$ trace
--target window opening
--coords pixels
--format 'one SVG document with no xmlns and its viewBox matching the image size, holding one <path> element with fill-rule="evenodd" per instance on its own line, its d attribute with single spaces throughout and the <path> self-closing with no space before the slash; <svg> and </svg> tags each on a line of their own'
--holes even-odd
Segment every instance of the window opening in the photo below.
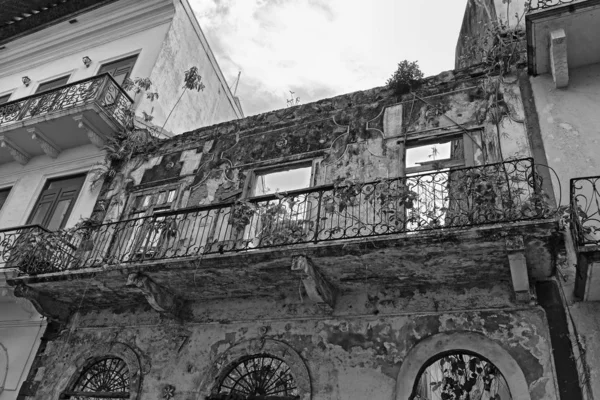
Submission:
<svg viewBox="0 0 600 400">
<path fill-rule="evenodd" d="M 8 188 L 4 189 L 0 189 L 0 210 L 2 209 L 7 199 L 9 194 L 10 194 L 11 188 Z"/>
<path fill-rule="evenodd" d="M 125 80 L 129 78 L 138 56 L 137 55 L 129 57 L 102 65 L 98 73 L 99 75 L 105 73 L 110 73 L 116 82 L 121 86 Z"/>
<path fill-rule="evenodd" d="M 439 356 L 423 369 L 416 381 L 410 400 L 455 400 L 470 399 L 493 400 L 512 400 L 508 384 L 498 368 L 487 360 L 480 356 L 463 352 L 453 352 Z"/>
<path fill-rule="evenodd" d="M 129 399 L 130 380 L 129 371 L 126 363 L 121 358 L 105 358 L 87 367 L 81 374 L 73 386 L 72 389 L 63 393 L 62 399 L 79 400 L 123 399 Z"/>
<path fill-rule="evenodd" d="M 0 96 L 0 105 L 4 104 L 8 102 L 11 96 L 11 94 L 8 94 Z"/>
<path fill-rule="evenodd" d="M 274 198 L 252 202 L 256 210 L 252 215 L 251 219 L 244 229 L 243 240 L 248 241 L 248 248 L 259 247 L 263 245 L 272 245 L 292 241 L 304 241 L 309 231 L 311 210 L 316 207 L 315 195 L 303 193 L 288 195 L 287 192 L 310 187 L 312 166 L 304 164 L 293 166 L 288 166 L 288 168 L 256 173 L 250 193 L 254 196 L 275 195 Z"/>
<path fill-rule="evenodd" d="M 310 187 L 310 182 L 312 167 L 310 166 L 304 166 L 302 167 L 292 168 L 284 170 L 274 171 L 256 174 L 256 178 L 253 195 L 258 196 L 290 191 Z"/>
<path fill-rule="evenodd" d="M 60 87 L 66 85 L 69 79 L 70 75 L 66 75 L 66 76 L 61 77 L 47 82 L 41 83 L 38 87 L 35 93 L 39 93 L 55 89 Z"/>
<path fill-rule="evenodd" d="M 266 400 L 271 398 L 279 400 L 295 400 L 299 398 L 299 391 L 297 385 L 289 367 L 283 360 L 266 354 L 250 356 L 242 359 L 228 369 L 221 380 L 218 387 L 216 395 L 210 397 L 211 400 L 225 399 L 233 398 L 241 400 L 262 399 Z"/>
<path fill-rule="evenodd" d="M 56 179 L 47 181 L 29 219 L 28 224 L 39 225 L 53 231 L 63 228 L 66 223 L 85 180 L 85 175 Z"/>
<path fill-rule="evenodd" d="M 407 173 L 413 173 L 461 166 L 465 165 L 463 145 L 463 137 L 442 137 L 428 140 L 424 143 L 418 143 L 411 144 L 409 141 L 406 151 L 406 161 L 405 165 Z"/>
<path fill-rule="evenodd" d="M 464 136 L 439 136 L 425 139 L 413 144 L 409 142 L 406 151 L 406 185 L 414 199 L 407 208 L 405 217 L 406 227 L 409 231 L 437 228 L 446 225 L 449 210 L 453 205 L 451 204 L 452 178 L 457 178 L 452 175 L 452 169 L 465 166 Z"/>
</svg>

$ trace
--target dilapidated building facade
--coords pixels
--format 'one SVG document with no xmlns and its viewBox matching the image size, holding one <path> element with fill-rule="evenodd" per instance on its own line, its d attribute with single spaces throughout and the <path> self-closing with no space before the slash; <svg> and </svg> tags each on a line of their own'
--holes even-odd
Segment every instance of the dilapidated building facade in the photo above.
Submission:
<svg viewBox="0 0 600 400">
<path fill-rule="evenodd" d="M 24 399 L 126 398 L 131 399 L 453 399 L 468 394 L 477 399 L 589 399 L 578 351 L 560 292 L 565 288 L 555 277 L 568 258 L 568 230 L 560 219 L 555 186 L 550 178 L 539 106 L 534 100 L 535 80 L 527 72 L 527 53 L 509 68 L 496 70 L 486 60 L 400 87 L 371 89 L 194 130 L 161 142 L 132 131 L 120 144 L 136 151 L 114 163 L 102 186 L 89 222 L 77 229 L 45 237 L 11 265 L 21 273 L 8 280 L 17 295 L 31 302 L 51 323 L 31 369 Z M 475 32 L 480 15 L 510 15 L 504 2 L 469 2 L 463 28 Z M 468 40 L 461 38 L 456 54 L 470 56 Z M 522 8 L 528 19 L 536 10 Z"/>
</svg>

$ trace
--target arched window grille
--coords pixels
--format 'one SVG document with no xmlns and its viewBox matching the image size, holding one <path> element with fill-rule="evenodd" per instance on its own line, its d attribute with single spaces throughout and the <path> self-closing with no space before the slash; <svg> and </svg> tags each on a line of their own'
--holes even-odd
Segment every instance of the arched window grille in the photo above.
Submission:
<svg viewBox="0 0 600 400">
<path fill-rule="evenodd" d="M 225 370 L 215 392 L 209 399 L 216 400 L 295 400 L 300 398 L 298 388 L 289 366 L 282 359 L 265 354 L 244 357 Z"/>
<path fill-rule="evenodd" d="M 70 390 L 63 392 L 61 399 L 78 400 L 128 399 L 130 398 L 130 381 L 129 370 L 126 363 L 121 358 L 107 357 L 93 363 L 84 369 L 72 386 Z"/>
<path fill-rule="evenodd" d="M 422 369 L 415 383 L 411 400 L 513 400 L 506 380 L 496 366 L 479 355 L 458 351 L 440 355 L 435 358 Z"/>
</svg>

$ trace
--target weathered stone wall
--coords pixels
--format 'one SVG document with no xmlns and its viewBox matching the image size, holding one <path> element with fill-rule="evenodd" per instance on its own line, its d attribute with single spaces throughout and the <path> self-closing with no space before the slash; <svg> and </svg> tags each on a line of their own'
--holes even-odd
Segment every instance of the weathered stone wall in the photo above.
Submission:
<svg viewBox="0 0 600 400">
<path fill-rule="evenodd" d="M 43 377 L 36 399 L 55 398 L 72 379 L 81 360 L 94 356 L 103 351 L 121 355 L 114 347 L 116 343 L 125 344 L 136 354 L 141 369 L 140 399 L 160 399 L 165 385 L 175 385 L 177 399 L 203 399 L 213 388 L 215 379 L 228 362 L 245 353 L 273 352 L 273 342 L 283 342 L 290 353 L 298 353 L 300 357 L 290 363 L 295 376 L 301 376 L 304 368 L 308 369 L 312 399 L 394 399 L 396 383 L 402 386 L 412 386 L 415 382 L 405 382 L 399 373 L 402 364 L 417 343 L 432 337 L 442 340 L 446 336 L 473 333 L 490 342 L 479 349 L 481 355 L 493 359 L 493 346 L 501 346 L 522 370 L 532 399 L 554 399 L 554 376 L 544 314 L 539 308 L 521 310 L 493 311 L 469 311 L 443 314 L 355 316 L 343 318 L 296 318 L 250 321 L 240 314 L 222 316 L 235 319 L 225 324 L 182 324 L 157 320 L 156 316 L 141 312 L 112 315 L 102 314 L 77 316 L 69 330 L 63 332 L 58 339 L 48 344 L 44 353 Z M 515 371 L 503 371 L 509 381 Z"/>
<path fill-rule="evenodd" d="M 519 84 L 516 77 L 504 77 L 496 92 L 497 79 L 481 77 L 484 70 L 474 68 L 456 72 L 446 72 L 427 80 L 415 93 L 400 95 L 385 88 L 376 88 L 199 129 L 165 141 L 157 152 L 144 156 L 147 161 L 131 163 L 125 172 L 126 180 L 114 184 L 108 194 L 119 193 L 107 216 L 114 221 L 120 217 L 127 196 L 121 185 L 128 184 L 129 189 L 162 185 L 180 181 L 178 207 L 188 207 L 213 203 L 240 197 L 248 186 L 248 177 L 252 170 L 300 160 L 312 160 L 314 164 L 314 184 L 328 184 L 339 178 L 365 182 L 381 178 L 404 176 L 404 142 L 446 132 L 454 132 L 472 145 L 472 154 L 466 166 L 478 165 L 531 156 Z"/>
</svg>

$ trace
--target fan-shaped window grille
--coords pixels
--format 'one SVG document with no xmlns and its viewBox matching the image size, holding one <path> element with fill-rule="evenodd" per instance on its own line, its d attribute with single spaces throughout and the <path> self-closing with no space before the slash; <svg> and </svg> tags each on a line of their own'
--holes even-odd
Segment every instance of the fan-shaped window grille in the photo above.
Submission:
<svg viewBox="0 0 600 400">
<path fill-rule="evenodd" d="M 210 398 L 217 400 L 223 399 L 232 400 L 253 400 L 266 399 L 289 400 L 299 399 L 299 391 L 289 366 L 279 358 L 264 354 L 245 357 L 226 370 L 220 382 L 217 393 Z"/>
<path fill-rule="evenodd" d="M 423 369 L 416 381 L 411 400 L 512 400 L 507 382 L 496 366 L 484 358 L 477 355 L 463 352 L 452 352 L 440 356 L 435 359 Z"/>
<path fill-rule="evenodd" d="M 91 400 L 114 399 L 129 399 L 130 379 L 128 366 L 121 358 L 104 358 L 92 364 L 84 369 L 70 391 L 64 392 L 62 398 L 72 400 Z"/>
</svg>

